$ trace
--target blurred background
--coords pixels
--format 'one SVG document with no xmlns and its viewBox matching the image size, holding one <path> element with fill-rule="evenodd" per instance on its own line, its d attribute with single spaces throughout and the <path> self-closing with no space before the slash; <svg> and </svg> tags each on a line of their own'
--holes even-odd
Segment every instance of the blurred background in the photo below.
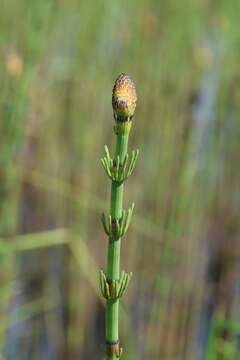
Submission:
<svg viewBox="0 0 240 360">
<path fill-rule="evenodd" d="M 240 360 L 240 279 L 239 274 L 240 244 L 240 115 L 240 37 L 239 24 L 240 2 L 236 0 L 159 0 L 105 1 L 55 0 L 1 0 L 0 25 L 0 271 L 0 360 L 100 360 L 104 353 L 104 302 L 101 297 L 98 282 L 98 271 L 106 265 L 107 240 L 99 221 L 99 213 L 108 211 L 110 184 L 100 165 L 104 143 L 114 150 L 113 120 L 111 104 L 111 88 L 119 73 L 126 72 L 134 79 L 138 94 L 138 103 L 130 138 L 130 150 L 140 148 L 140 156 L 134 173 L 127 183 L 124 202 L 126 207 L 135 202 L 135 214 L 127 236 L 122 243 L 122 268 L 134 273 L 129 289 L 121 304 L 121 340 L 125 350 L 123 359 L 176 360 Z"/>
</svg>

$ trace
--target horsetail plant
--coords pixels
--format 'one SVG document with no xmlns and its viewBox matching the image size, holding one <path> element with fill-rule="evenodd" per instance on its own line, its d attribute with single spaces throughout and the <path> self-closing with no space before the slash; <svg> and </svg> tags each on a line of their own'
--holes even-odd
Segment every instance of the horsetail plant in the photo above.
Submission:
<svg viewBox="0 0 240 360">
<path fill-rule="evenodd" d="M 130 157 L 127 152 L 129 134 L 132 126 L 132 120 L 136 106 L 137 97 L 135 87 L 133 82 L 127 74 L 120 74 L 116 80 L 113 88 L 112 99 L 113 113 L 115 121 L 114 131 L 117 138 L 115 155 L 112 159 L 107 146 L 105 146 L 105 155 L 101 160 L 104 169 L 107 175 L 111 180 L 110 214 L 107 218 L 103 213 L 101 218 L 104 230 L 108 237 L 107 269 L 106 274 L 101 269 L 100 274 L 100 284 L 101 292 L 106 301 L 105 334 L 106 338 L 106 348 L 107 360 L 115 360 L 121 358 L 122 350 L 119 343 L 119 300 L 127 289 L 132 273 L 128 273 L 124 271 L 120 274 L 120 259 L 121 239 L 127 232 L 133 212 L 134 203 L 127 211 L 123 210 L 123 197 L 124 183 L 132 173 L 138 157 L 139 151 L 137 150 L 132 152 Z"/>
</svg>

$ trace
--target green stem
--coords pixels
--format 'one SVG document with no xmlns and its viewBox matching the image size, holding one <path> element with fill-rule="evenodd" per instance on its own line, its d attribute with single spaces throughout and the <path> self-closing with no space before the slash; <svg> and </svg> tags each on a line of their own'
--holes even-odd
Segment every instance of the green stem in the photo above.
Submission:
<svg viewBox="0 0 240 360">
<path fill-rule="evenodd" d="M 119 299 L 115 300 L 107 300 L 106 315 L 106 341 L 111 344 L 119 342 Z M 107 268 L 107 277 L 110 281 L 113 280 L 118 280 L 120 276 L 120 255 L 121 239 L 109 239 L 108 251 Z M 120 184 L 116 182 L 112 181 L 111 192 L 111 201 L 110 212 L 112 219 L 117 219 L 121 218 L 123 209 L 123 183 Z M 125 156 L 127 152 L 128 140 L 130 129 L 130 127 L 124 127 L 119 126 L 119 131 L 117 131 L 117 141 L 116 145 L 115 160 L 119 156 L 121 162 L 123 161 Z M 111 359 L 115 359 L 117 357 L 111 357 Z"/>
</svg>

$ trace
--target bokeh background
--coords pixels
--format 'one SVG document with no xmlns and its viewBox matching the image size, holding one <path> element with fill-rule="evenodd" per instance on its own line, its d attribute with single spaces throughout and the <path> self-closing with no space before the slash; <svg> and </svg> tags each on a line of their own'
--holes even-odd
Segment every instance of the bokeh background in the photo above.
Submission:
<svg viewBox="0 0 240 360">
<path fill-rule="evenodd" d="M 240 360 L 240 283 L 239 279 L 240 237 L 239 211 L 240 207 L 240 37 L 239 24 L 240 2 L 236 0 L 144 0 L 121 1 L 39 0 L 1 0 L 0 23 L 0 340 L 0 360 L 100 360 L 104 353 L 104 304 L 99 291 L 98 270 L 105 267 L 107 241 L 99 221 L 99 213 L 108 211 L 110 183 L 100 166 L 104 143 L 114 150 L 113 120 L 111 105 L 111 91 L 115 79 L 120 72 L 128 72 L 136 83 L 138 102 L 130 139 L 130 149 L 140 148 L 140 155 L 135 172 L 127 183 L 124 202 L 127 208 L 133 200 L 136 206 L 131 228 L 122 244 L 122 268 L 134 273 L 129 289 L 121 304 L 121 340 L 125 350 L 123 359 L 176 360 Z"/>
</svg>

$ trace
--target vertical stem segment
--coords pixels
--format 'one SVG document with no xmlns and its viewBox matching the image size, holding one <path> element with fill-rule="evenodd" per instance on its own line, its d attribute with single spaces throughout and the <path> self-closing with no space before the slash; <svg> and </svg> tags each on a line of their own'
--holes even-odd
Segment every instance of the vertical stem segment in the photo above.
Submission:
<svg viewBox="0 0 240 360">
<path fill-rule="evenodd" d="M 106 339 L 108 350 L 108 359 L 117 359 L 116 355 L 119 350 L 119 299 L 113 300 L 107 300 L 106 313 Z M 114 280 L 118 280 L 120 276 L 120 255 L 121 239 L 109 239 L 107 265 L 107 275 L 108 281 Z M 113 220 L 120 219 L 122 215 L 123 207 L 123 183 L 112 181 L 111 192 L 110 214 Z M 128 140 L 131 125 L 130 121 L 129 123 L 117 123 L 116 128 L 117 142 L 116 144 L 115 161 L 118 155 L 122 163 L 127 152 Z"/>
</svg>

